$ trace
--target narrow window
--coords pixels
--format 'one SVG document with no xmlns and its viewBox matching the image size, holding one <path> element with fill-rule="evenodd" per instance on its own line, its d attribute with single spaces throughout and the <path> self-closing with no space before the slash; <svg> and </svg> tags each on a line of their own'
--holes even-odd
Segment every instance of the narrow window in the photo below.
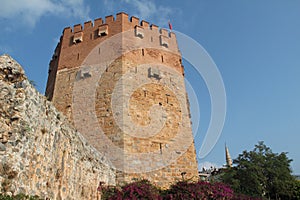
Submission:
<svg viewBox="0 0 300 200">
<path fill-rule="evenodd" d="M 142 49 L 142 56 L 144 56 L 144 49 Z"/>
<path fill-rule="evenodd" d="M 161 56 L 161 61 L 164 62 L 163 56 Z"/>
<path fill-rule="evenodd" d="M 166 102 L 168 105 L 169 101 L 169 96 L 171 95 L 167 94 L 166 95 Z"/>
<path fill-rule="evenodd" d="M 159 143 L 160 148 L 160 152 L 162 155 L 162 143 Z"/>
</svg>

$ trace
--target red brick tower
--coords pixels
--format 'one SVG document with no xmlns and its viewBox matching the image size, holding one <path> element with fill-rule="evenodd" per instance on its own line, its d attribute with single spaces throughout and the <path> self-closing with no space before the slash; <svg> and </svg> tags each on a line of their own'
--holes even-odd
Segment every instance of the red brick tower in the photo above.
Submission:
<svg viewBox="0 0 300 200">
<path fill-rule="evenodd" d="M 145 178 L 162 187 L 166 187 L 175 181 L 184 178 L 198 179 L 197 162 L 192 133 L 188 103 L 184 82 L 183 68 L 175 34 L 163 29 L 159 30 L 157 26 L 152 25 L 135 17 L 128 19 L 128 15 L 120 12 L 116 17 L 108 16 L 103 20 L 98 18 L 93 22 L 85 22 L 83 28 L 80 24 L 70 28 L 65 28 L 50 64 L 46 95 L 60 111 L 64 113 L 89 142 L 99 151 L 103 153 L 111 160 L 112 164 L 118 171 L 117 179 L 119 183 Z"/>
</svg>

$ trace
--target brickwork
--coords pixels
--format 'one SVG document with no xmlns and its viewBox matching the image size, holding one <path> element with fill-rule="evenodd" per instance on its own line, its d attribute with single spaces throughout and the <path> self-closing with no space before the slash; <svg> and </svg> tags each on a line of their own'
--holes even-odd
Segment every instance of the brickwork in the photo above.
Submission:
<svg viewBox="0 0 300 200">
<path fill-rule="evenodd" d="M 84 28 L 80 25 L 64 29 L 60 42 L 57 47 L 50 65 L 46 94 L 54 103 L 58 110 L 62 111 L 93 146 L 108 157 L 119 171 L 116 182 L 128 182 L 138 178 L 146 178 L 162 187 L 166 187 L 176 180 L 182 180 L 182 173 L 188 178 L 197 179 L 198 174 L 196 156 L 191 128 L 187 98 L 184 83 L 183 68 L 181 62 L 181 56 L 178 48 L 175 34 L 163 29 L 159 30 L 157 26 L 153 25 L 134 17 L 129 20 L 127 14 L 119 13 L 115 17 L 111 16 L 105 17 L 105 22 L 101 19 L 84 23 Z"/>
</svg>

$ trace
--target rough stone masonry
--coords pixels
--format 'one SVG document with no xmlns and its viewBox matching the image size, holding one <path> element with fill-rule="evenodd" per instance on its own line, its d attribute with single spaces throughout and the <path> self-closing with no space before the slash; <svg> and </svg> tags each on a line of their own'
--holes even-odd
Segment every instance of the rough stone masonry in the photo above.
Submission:
<svg viewBox="0 0 300 200">
<path fill-rule="evenodd" d="M 197 162 L 191 125 L 188 99 L 185 88 L 182 60 L 175 33 L 144 21 L 124 13 L 103 17 L 64 29 L 50 62 L 46 93 L 47 98 L 53 102 L 54 106 L 66 116 L 69 120 L 82 134 L 89 143 L 109 158 L 117 170 L 116 184 L 120 184 L 138 179 L 146 179 L 160 187 L 169 187 L 172 183 L 184 179 L 198 180 Z"/>
<path fill-rule="evenodd" d="M 22 68 L 17 62 L 7 55 L 0 56 L 0 184 L 0 188 L 2 193 L 14 194 L 23 193 L 31 195 L 37 195 L 44 199 L 48 198 L 53 199 L 97 199 L 99 196 L 97 189 L 99 182 L 103 182 L 110 185 L 115 185 L 115 171 L 111 166 L 108 160 L 100 153 L 87 143 L 85 139 L 70 125 L 68 121 L 43 95 L 39 94 L 26 77 Z"/>
</svg>

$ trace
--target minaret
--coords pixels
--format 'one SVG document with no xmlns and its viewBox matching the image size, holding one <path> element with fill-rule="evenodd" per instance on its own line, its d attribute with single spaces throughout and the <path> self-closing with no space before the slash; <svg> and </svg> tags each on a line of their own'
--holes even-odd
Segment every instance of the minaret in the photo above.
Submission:
<svg viewBox="0 0 300 200">
<path fill-rule="evenodd" d="M 227 147 L 225 143 L 225 149 L 226 163 L 226 167 L 227 167 L 231 168 L 232 166 L 232 161 L 231 157 L 229 153 L 228 147 Z"/>
</svg>

